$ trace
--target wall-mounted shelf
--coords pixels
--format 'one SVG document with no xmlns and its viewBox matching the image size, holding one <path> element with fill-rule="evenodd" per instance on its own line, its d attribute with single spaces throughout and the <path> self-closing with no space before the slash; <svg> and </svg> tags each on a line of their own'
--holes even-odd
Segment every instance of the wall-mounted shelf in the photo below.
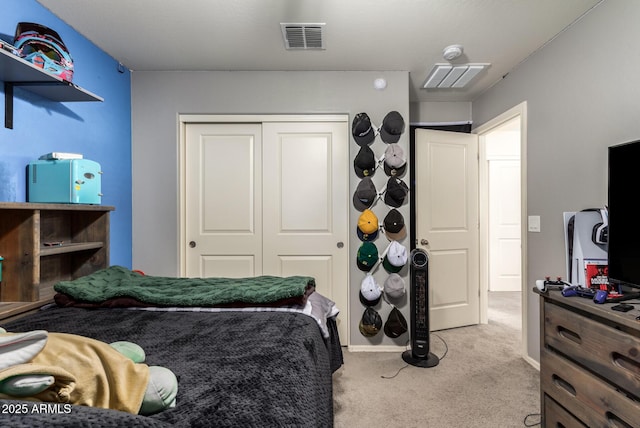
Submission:
<svg viewBox="0 0 640 428">
<path fill-rule="evenodd" d="M 54 101 L 67 102 L 94 101 L 103 101 L 103 98 L 92 93 L 70 82 L 66 81 L 39 68 L 27 61 L 5 50 L 0 47 L 0 80 L 4 81 L 5 99 L 5 128 L 13 129 L 13 90 L 14 86 L 24 87 L 29 91 Z"/>
</svg>

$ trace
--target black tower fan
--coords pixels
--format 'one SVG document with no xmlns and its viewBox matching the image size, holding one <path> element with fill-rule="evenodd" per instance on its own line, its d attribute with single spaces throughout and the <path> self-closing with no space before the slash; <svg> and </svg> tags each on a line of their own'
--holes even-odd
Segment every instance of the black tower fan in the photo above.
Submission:
<svg viewBox="0 0 640 428">
<path fill-rule="evenodd" d="M 429 300 L 428 297 L 428 256 L 425 250 L 417 248 L 410 253 L 410 304 L 411 308 L 410 319 L 411 350 L 403 352 L 402 357 L 405 362 L 414 366 L 421 367 L 433 367 L 438 365 L 439 361 L 438 357 L 430 352 Z"/>
</svg>

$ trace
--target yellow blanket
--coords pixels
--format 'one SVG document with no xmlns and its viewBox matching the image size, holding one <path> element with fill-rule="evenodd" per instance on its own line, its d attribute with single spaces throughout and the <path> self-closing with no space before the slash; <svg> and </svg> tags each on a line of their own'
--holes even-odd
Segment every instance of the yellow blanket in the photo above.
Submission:
<svg viewBox="0 0 640 428">
<path fill-rule="evenodd" d="M 38 400 L 83 405 L 120 410 L 135 414 L 139 411 L 149 379 L 149 367 L 145 364 L 136 364 L 106 343 L 78 335 L 59 333 L 49 333 L 46 345 L 29 363 L 15 365 L 0 372 L 0 380 L 20 374 L 48 374 L 55 377 L 55 384 L 44 391 L 29 398 Z M 0 398 L 12 398 L 1 393 Z"/>
</svg>

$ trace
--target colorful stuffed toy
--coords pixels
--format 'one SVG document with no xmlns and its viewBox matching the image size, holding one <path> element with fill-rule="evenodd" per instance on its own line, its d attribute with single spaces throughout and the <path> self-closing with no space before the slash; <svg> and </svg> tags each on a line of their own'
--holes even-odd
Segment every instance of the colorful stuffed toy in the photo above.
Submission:
<svg viewBox="0 0 640 428">
<path fill-rule="evenodd" d="M 146 357 L 144 350 L 135 343 L 122 341 L 109 344 L 82 336 L 38 330 L 22 333 L 8 333 L 0 327 L 0 398 L 21 399 L 82 405 L 113 409 L 146 415 L 156 413 L 176 405 L 177 379 L 172 371 L 163 367 L 144 364 Z"/>
</svg>

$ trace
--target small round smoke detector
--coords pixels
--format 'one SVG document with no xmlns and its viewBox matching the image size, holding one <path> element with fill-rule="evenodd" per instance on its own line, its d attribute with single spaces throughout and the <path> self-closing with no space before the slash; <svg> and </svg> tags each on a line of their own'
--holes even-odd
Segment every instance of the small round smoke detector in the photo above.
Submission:
<svg viewBox="0 0 640 428">
<path fill-rule="evenodd" d="M 448 61 L 454 60 L 455 59 L 462 55 L 463 51 L 463 46 L 458 44 L 454 45 L 451 45 L 444 48 L 443 53 L 443 57 Z"/>
<path fill-rule="evenodd" d="M 376 78 L 373 83 L 374 88 L 378 90 L 383 90 L 386 88 L 387 84 L 387 83 L 386 79 L 382 78 Z"/>
</svg>

